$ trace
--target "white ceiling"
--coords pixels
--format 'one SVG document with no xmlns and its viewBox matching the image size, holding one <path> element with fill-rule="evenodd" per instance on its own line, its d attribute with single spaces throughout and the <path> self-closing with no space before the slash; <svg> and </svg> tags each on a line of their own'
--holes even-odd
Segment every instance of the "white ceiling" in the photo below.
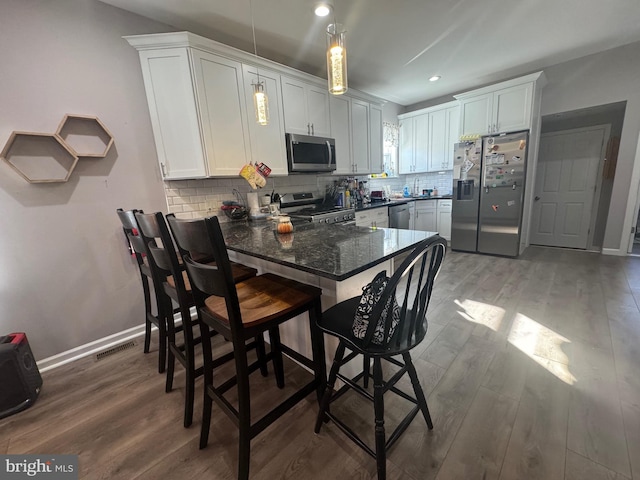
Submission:
<svg viewBox="0 0 640 480">
<path fill-rule="evenodd" d="M 460 92 L 542 69 L 551 65 L 640 40 L 640 0 L 334 0 L 336 21 L 345 25 L 347 32 L 349 86 L 403 105 L 408 105 Z M 325 76 L 325 30 L 329 20 L 317 17 L 312 12 L 314 0 L 252 0 L 258 55 L 268 58 L 319 76 Z M 253 52 L 250 0 L 100 0 L 109 4 L 244 50 Z M 442 79 L 434 84 L 426 80 L 433 75 L 441 75 Z"/>
</svg>

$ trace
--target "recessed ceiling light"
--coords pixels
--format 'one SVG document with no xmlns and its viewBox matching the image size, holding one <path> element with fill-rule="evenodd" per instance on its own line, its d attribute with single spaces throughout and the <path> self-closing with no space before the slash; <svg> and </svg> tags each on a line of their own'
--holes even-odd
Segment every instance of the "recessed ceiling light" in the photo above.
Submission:
<svg viewBox="0 0 640 480">
<path fill-rule="evenodd" d="M 316 16 L 324 17 L 328 15 L 331 11 L 331 5 L 325 2 L 320 2 L 315 5 L 314 12 Z"/>
<path fill-rule="evenodd" d="M 429 78 L 430 83 L 431 82 L 434 82 L 440 79 L 441 77 L 437 75 L 435 75 Z"/>
</svg>

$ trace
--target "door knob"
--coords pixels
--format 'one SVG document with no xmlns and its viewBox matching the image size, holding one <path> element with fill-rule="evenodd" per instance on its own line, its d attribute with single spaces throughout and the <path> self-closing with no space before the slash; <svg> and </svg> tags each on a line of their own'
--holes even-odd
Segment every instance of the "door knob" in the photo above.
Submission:
<svg viewBox="0 0 640 480">
<path fill-rule="evenodd" d="M 540 197 L 539 196 L 535 196 L 534 200 L 537 201 L 541 200 L 540 199 Z"/>
</svg>

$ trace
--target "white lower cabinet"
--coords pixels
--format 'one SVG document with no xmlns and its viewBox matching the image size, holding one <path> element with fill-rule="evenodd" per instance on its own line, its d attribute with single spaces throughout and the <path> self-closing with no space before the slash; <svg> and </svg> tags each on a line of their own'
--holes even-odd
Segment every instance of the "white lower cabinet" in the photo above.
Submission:
<svg viewBox="0 0 640 480">
<path fill-rule="evenodd" d="M 432 199 L 430 200 L 419 200 L 415 201 L 415 221 L 413 229 L 417 230 L 437 232 L 445 239 L 450 240 L 451 234 L 451 222 L 452 200 L 448 199 Z"/>
<path fill-rule="evenodd" d="M 388 228 L 389 226 L 388 207 L 381 207 L 377 208 L 371 208 L 364 211 L 360 211 L 356 212 L 356 226 L 376 228 Z"/>
<path fill-rule="evenodd" d="M 452 200 L 447 199 L 445 200 L 437 200 L 437 230 L 442 237 L 449 241 L 451 240 L 451 224 L 452 204 Z"/>
<path fill-rule="evenodd" d="M 437 232 L 437 201 L 433 200 L 421 200 L 415 202 L 416 206 L 415 209 L 416 213 L 415 218 L 415 230 Z"/>
</svg>

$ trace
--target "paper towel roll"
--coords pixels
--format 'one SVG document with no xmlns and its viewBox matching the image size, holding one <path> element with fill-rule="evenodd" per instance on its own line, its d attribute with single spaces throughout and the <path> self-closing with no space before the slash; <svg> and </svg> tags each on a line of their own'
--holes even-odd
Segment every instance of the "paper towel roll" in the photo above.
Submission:
<svg viewBox="0 0 640 480">
<path fill-rule="evenodd" d="M 257 213 L 259 212 L 260 208 L 259 206 L 258 193 L 254 192 L 248 192 L 247 195 L 247 199 L 248 205 L 250 212 Z"/>
</svg>

